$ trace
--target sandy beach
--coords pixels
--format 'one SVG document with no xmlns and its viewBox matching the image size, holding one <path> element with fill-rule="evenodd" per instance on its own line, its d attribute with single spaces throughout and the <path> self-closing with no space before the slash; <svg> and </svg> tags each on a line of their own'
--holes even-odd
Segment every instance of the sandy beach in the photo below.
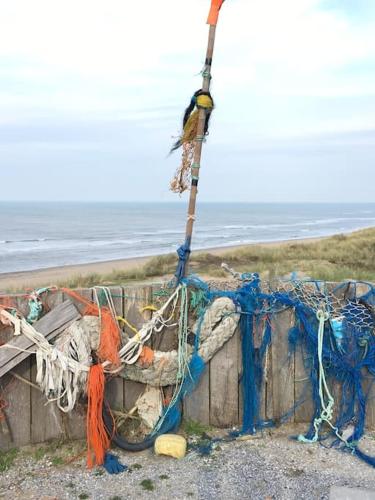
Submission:
<svg viewBox="0 0 375 500">
<path fill-rule="evenodd" d="M 108 274 L 113 271 L 128 270 L 141 267 L 155 256 L 148 257 L 132 258 L 65 266 L 28 271 L 0 274 L 0 293 L 10 289 L 24 290 L 28 290 L 43 286 L 48 286 L 58 284 L 71 278 L 78 275 L 83 276 L 95 273 L 100 274 Z M 322 237 L 315 238 L 259 243 L 248 245 L 241 245 L 201 250 L 197 250 L 196 253 L 209 253 L 217 255 L 224 255 L 228 252 L 241 249 L 245 247 L 257 245 L 262 246 L 269 246 L 273 247 L 281 245 L 286 245 L 290 243 L 297 244 L 307 243 L 322 240 Z"/>
</svg>

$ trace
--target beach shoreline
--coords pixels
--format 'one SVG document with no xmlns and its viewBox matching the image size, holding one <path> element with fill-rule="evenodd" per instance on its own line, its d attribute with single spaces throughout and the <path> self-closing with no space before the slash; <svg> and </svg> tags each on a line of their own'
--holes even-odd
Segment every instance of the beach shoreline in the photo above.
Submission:
<svg viewBox="0 0 375 500">
<path fill-rule="evenodd" d="M 121 270 L 125 271 L 142 267 L 153 258 L 157 257 L 157 255 L 128 258 L 62 266 L 52 267 L 33 270 L 5 273 L 0 273 L 0 293 L 10 289 L 19 289 L 28 290 L 43 286 L 52 286 L 68 280 L 77 275 L 84 276 L 95 273 L 101 275 Z M 249 247 L 258 246 L 275 247 L 290 244 L 303 244 L 317 242 L 335 235 L 331 235 L 324 237 L 316 237 L 300 239 L 290 239 L 277 241 L 253 243 L 203 249 L 194 251 L 195 254 L 208 253 L 215 255 L 221 255 L 225 256 L 226 253 L 243 249 Z"/>
</svg>

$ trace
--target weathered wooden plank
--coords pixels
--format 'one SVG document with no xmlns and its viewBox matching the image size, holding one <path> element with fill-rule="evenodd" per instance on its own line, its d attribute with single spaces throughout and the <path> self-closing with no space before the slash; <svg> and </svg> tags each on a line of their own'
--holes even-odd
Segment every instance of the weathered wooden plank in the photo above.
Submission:
<svg viewBox="0 0 375 500">
<path fill-rule="evenodd" d="M 48 313 L 33 325 L 35 329 L 46 337 L 50 341 L 52 340 L 75 320 L 81 317 L 75 306 L 70 302 L 66 302 L 61 304 Z M 24 335 L 20 335 L 12 338 L 8 343 L 9 347 L 5 346 L 0 350 L 0 377 L 12 369 L 37 350 L 35 344 Z M 20 351 L 19 349 L 27 350 L 27 352 Z"/>
<path fill-rule="evenodd" d="M 272 342 L 268 349 L 265 358 L 265 370 L 264 374 L 265 378 L 266 393 L 265 414 L 267 420 L 273 420 L 274 413 L 273 410 L 273 380 L 272 373 L 273 369 L 272 348 Z"/>
<path fill-rule="evenodd" d="M 7 399 L 8 385 L 12 380 L 12 376 L 10 374 L 0 379 L 0 402 L 1 406 L 0 415 L 0 450 L 6 450 L 12 447 L 12 442 L 13 438 L 8 415 L 6 409 L 8 403 Z M 0 322 L 0 345 L 7 343 L 13 336 L 13 327 L 4 325 Z M 10 297 L 3 295 L 5 296 L 0 296 L 0 305 L 7 307 L 16 307 L 15 297 Z"/>
<path fill-rule="evenodd" d="M 277 422 L 283 417 L 285 418 L 287 413 L 292 410 L 290 419 L 294 420 L 294 414 L 293 409 L 295 400 L 294 397 L 294 355 L 290 355 L 288 351 L 288 333 L 292 324 L 293 313 L 290 309 L 274 316 L 272 320 L 272 326 L 273 330 L 272 335 L 272 375 L 273 379 L 272 383 L 273 399 L 273 419 Z"/>
<path fill-rule="evenodd" d="M 48 403 L 44 394 L 38 389 L 31 387 L 31 443 L 40 443 L 51 439 L 58 438 L 64 435 L 64 430 L 62 414 L 58 408 L 55 402 Z M 81 316 L 78 311 L 70 301 L 63 303 L 63 294 L 60 292 L 56 292 L 50 305 L 55 307 L 51 312 L 47 313 L 45 317 L 50 315 L 55 311 L 63 313 L 69 307 L 74 309 L 75 320 Z M 37 371 L 36 362 L 32 358 L 31 373 L 31 380 L 35 382 Z M 35 324 L 35 328 L 39 331 L 41 320 Z M 65 325 L 64 329 L 69 326 Z"/>
<path fill-rule="evenodd" d="M 177 349 L 178 345 L 178 325 L 169 328 L 165 328 L 160 332 L 153 335 L 150 340 L 149 345 L 155 350 L 166 352 Z M 175 386 L 172 385 L 163 387 L 163 392 L 165 400 L 169 400 L 172 398 Z M 164 296 L 162 301 L 157 301 L 159 302 L 156 306 L 154 303 L 154 293 L 160 290 L 160 285 L 156 284 L 152 286 L 152 304 L 159 308 L 160 308 L 162 303 L 167 300 Z M 178 321 L 179 304 L 178 303 L 175 315 L 174 322 Z M 165 313 L 165 317 L 169 317 L 171 313 L 171 306 Z"/>
<path fill-rule="evenodd" d="M 0 435 L 0 448 L 4 450 L 13 447 L 23 446 L 30 443 L 31 436 L 30 431 L 31 408 L 30 393 L 30 386 L 24 382 L 13 377 L 9 373 L 1 378 L 1 399 L 5 402 L 6 408 L 2 411 L 4 412 L 3 431 Z M 14 370 L 15 373 L 25 379 L 30 381 L 30 357 L 18 365 Z"/>
<path fill-rule="evenodd" d="M 46 294 L 44 298 L 44 303 L 48 311 L 53 309 L 54 308 L 58 305 L 65 301 L 69 300 L 73 300 L 68 297 L 64 297 L 63 291 L 59 290 L 51 290 L 46 293 Z"/>
<path fill-rule="evenodd" d="M 364 390 L 367 395 L 366 417 L 365 428 L 366 426 L 366 431 L 375 430 L 375 383 L 374 376 L 370 375 L 370 373 L 366 370 L 365 375 L 364 373 L 365 378 L 364 383 Z"/>
<path fill-rule="evenodd" d="M 152 287 L 146 285 L 128 288 L 124 288 L 124 316 L 135 328 L 139 329 L 145 321 L 150 318 L 151 314 L 149 311 L 142 313 L 142 307 L 151 304 L 152 300 Z M 137 382 L 125 380 L 124 383 L 124 405 L 126 410 L 132 409 L 136 400 L 146 387 L 144 385 Z M 134 335 L 129 331 L 128 331 L 129 335 Z"/>
<path fill-rule="evenodd" d="M 31 443 L 41 443 L 45 441 L 63 436 L 65 432 L 62 415 L 55 402 L 48 403 L 44 394 L 39 390 L 31 386 Z M 32 381 L 35 381 L 36 373 L 37 371 L 35 362 L 31 369 L 31 377 Z"/>
<path fill-rule="evenodd" d="M 334 398 L 333 417 L 333 418 L 335 422 L 339 414 L 340 406 L 342 395 L 342 386 L 341 381 L 337 381 L 339 380 L 332 378 L 334 377 L 329 377 L 327 383 L 332 396 Z"/>
<path fill-rule="evenodd" d="M 5 418 L 5 425 L 4 429 L 7 434 L 0 436 L 0 448 L 5 449 L 12 447 L 22 446 L 30 443 L 31 435 L 30 423 L 31 421 L 31 388 L 28 384 L 7 374 L 5 377 L 0 378 L 1 390 L 0 396 L 6 401 L 6 409 L 4 410 Z M 12 370 L 18 375 L 26 380 L 30 381 L 31 376 L 30 363 L 30 358 L 27 358 Z M 21 297 L 15 298 L 17 309 L 24 307 L 25 299 Z"/>
<path fill-rule="evenodd" d="M 210 424 L 219 427 L 227 427 L 238 423 L 238 405 L 239 401 L 238 384 L 238 340 L 234 335 L 213 358 L 210 362 Z"/>
<path fill-rule="evenodd" d="M 178 325 L 170 328 L 164 328 L 160 333 L 156 333 L 151 340 L 151 345 L 153 349 L 166 352 L 176 349 L 178 345 Z M 156 285 L 152 287 L 152 294 L 160 289 L 160 285 Z M 171 307 L 165 313 L 166 317 L 168 317 L 171 311 Z M 176 321 L 178 321 L 178 313 L 179 305 L 177 305 L 177 311 Z M 155 307 L 160 307 L 160 303 L 159 305 Z"/>
<path fill-rule="evenodd" d="M 272 411 L 269 410 L 272 409 L 272 400 L 270 392 L 270 382 L 272 382 L 271 370 L 272 362 L 271 347 L 269 346 L 264 356 L 262 367 L 263 371 L 263 378 L 258 397 L 259 413 L 259 417 L 261 421 L 272 418 Z M 243 424 L 243 385 L 242 380 L 243 372 L 242 349 L 242 338 L 239 326 L 235 334 L 238 344 L 238 369 L 239 391 L 239 423 Z M 253 331 L 254 348 L 259 349 L 263 341 L 265 326 L 264 320 L 258 322 L 254 322 L 254 333 Z"/>
<path fill-rule="evenodd" d="M 300 343 L 296 347 L 294 362 L 295 360 L 295 375 L 294 380 L 295 402 L 296 406 L 295 411 L 295 423 L 303 423 L 310 422 L 313 416 L 314 412 L 312 397 L 311 383 L 310 379 L 311 363 L 310 354 L 305 351 L 302 344 Z"/>
<path fill-rule="evenodd" d="M 186 397 L 184 401 L 183 412 L 184 418 L 196 421 L 206 425 L 210 425 L 210 368 L 208 364 L 198 384 L 193 393 Z"/>
<path fill-rule="evenodd" d="M 269 347 L 263 359 L 263 379 L 259 394 L 259 398 L 258 402 L 259 408 L 259 417 L 261 421 L 271 417 L 267 413 L 267 400 L 269 404 L 269 397 L 267 397 L 267 386 L 270 379 L 270 354 L 271 348 Z M 240 329 L 239 327 L 235 334 L 238 344 L 238 351 L 239 395 L 239 423 L 243 424 L 243 413 L 244 409 L 243 404 L 243 385 L 242 380 L 243 372 L 242 349 L 242 339 Z M 263 339 L 265 325 L 263 320 L 254 326 L 254 348 L 257 349 L 261 346 Z"/>
<path fill-rule="evenodd" d="M 16 295 L 15 297 L 17 309 L 20 314 L 26 318 L 28 314 L 30 309 L 29 308 L 29 301 L 27 295 Z"/>
<path fill-rule="evenodd" d="M 13 439 L 9 422 L 9 419 L 5 411 L 1 410 L 0 427 L 0 450 L 7 450 L 11 448 L 12 448 L 12 439 Z M 3 396 L 1 399 L 1 403 L 5 405 L 5 401 Z"/>
<path fill-rule="evenodd" d="M 259 415 L 260 420 L 263 421 L 266 419 L 266 397 L 267 399 L 266 390 L 266 383 L 264 378 L 265 374 L 264 369 L 269 369 L 266 365 L 266 357 L 262 361 L 262 365 L 263 375 L 261 387 L 259 389 L 258 401 Z M 258 321 L 255 321 L 254 332 L 254 349 L 260 349 L 262 344 L 266 326 L 266 321 L 267 321 L 265 317 L 260 317 Z"/>
<path fill-rule="evenodd" d="M 106 399 L 112 408 L 116 408 L 121 409 L 124 407 L 124 379 L 119 376 L 115 376 L 108 380 L 106 384 Z M 123 300 L 123 291 L 121 287 L 111 287 L 111 294 L 117 317 L 118 316 L 123 316 L 124 301 Z"/>
<path fill-rule="evenodd" d="M 244 408 L 243 401 L 244 403 L 243 392 L 243 385 L 242 381 L 243 373 L 242 350 L 242 340 L 240 327 L 238 326 L 235 333 L 235 336 L 237 340 L 237 348 L 238 370 L 238 421 L 241 426 L 243 422 L 243 412 Z"/>
</svg>

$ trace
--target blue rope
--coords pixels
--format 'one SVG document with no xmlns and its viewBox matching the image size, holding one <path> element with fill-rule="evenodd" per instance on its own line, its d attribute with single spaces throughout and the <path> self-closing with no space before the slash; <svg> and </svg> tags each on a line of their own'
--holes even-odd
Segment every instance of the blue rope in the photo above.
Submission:
<svg viewBox="0 0 375 500">
<path fill-rule="evenodd" d="M 103 466 L 108 473 L 111 474 L 118 474 L 127 470 L 129 470 L 127 466 L 120 463 L 118 457 L 112 454 L 107 452 L 105 455 Z"/>
<path fill-rule="evenodd" d="M 177 280 L 177 283 L 180 283 L 183 278 L 185 277 L 185 273 L 186 263 L 189 257 L 191 251 L 190 248 L 190 240 L 191 239 L 187 238 L 184 244 L 178 248 L 177 253 L 179 259 L 177 267 L 175 272 L 175 276 Z"/>
</svg>

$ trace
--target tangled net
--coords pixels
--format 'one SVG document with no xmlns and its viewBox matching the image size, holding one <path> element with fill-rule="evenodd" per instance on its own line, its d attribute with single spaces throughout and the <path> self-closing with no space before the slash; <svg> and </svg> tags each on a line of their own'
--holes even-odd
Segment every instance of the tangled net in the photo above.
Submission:
<svg viewBox="0 0 375 500">
<path fill-rule="evenodd" d="M 214 288 L 195 278 L 186 280 L 190 285 L 203 291 L 206 303 L 219 296 L 230 297 L 237 306 L 241 315 L 240 324 L 242 344 L 243 376 L 242 380 L 244 401 L 242 433 L 253 433 L 259 428 L 275 425 L 277 422 L 261 420 L 259 410 L 264 377 L 266 354 L 275 333 L 271 327 L 271 318 L 288 309 L 294 311 L 294 323 L 288 334 L 289 352 L 302 351 L 313 401 L 313 416 L 308 433 L 297 438 L 304 442 L 313 442 L 325 439 L 332 434 L 335 438 L 334 444 L 340 443 L 345 451 L 349 451 L 375 466 L 375 459 L 367 456 L 358 447 L 358 442 L 364 432 L 366 408 L 375 374 L 375 288 L 371 283 L 347 281 L 338 285 L 314 280 L 280 279 L 262 283 L 257 274 L 238 274 L 224 265 L 238 284 L 220 291 L 218 283 Z M 264 329 L 260 346 L 254 346 L 254 332 L 258 324 L 264 324 Z M 335 402 L 330 389 L 335 383 L 341 387 L 341 394 Z M 280 421 L 287 418 L 302 401 L 299 401 Z M 349 436 L 344 437 L 344 433 L 349 427 L 353 428 Z M 324 425 L 328 426 L 328 432 L 322 433 Z"/>
</svg>

